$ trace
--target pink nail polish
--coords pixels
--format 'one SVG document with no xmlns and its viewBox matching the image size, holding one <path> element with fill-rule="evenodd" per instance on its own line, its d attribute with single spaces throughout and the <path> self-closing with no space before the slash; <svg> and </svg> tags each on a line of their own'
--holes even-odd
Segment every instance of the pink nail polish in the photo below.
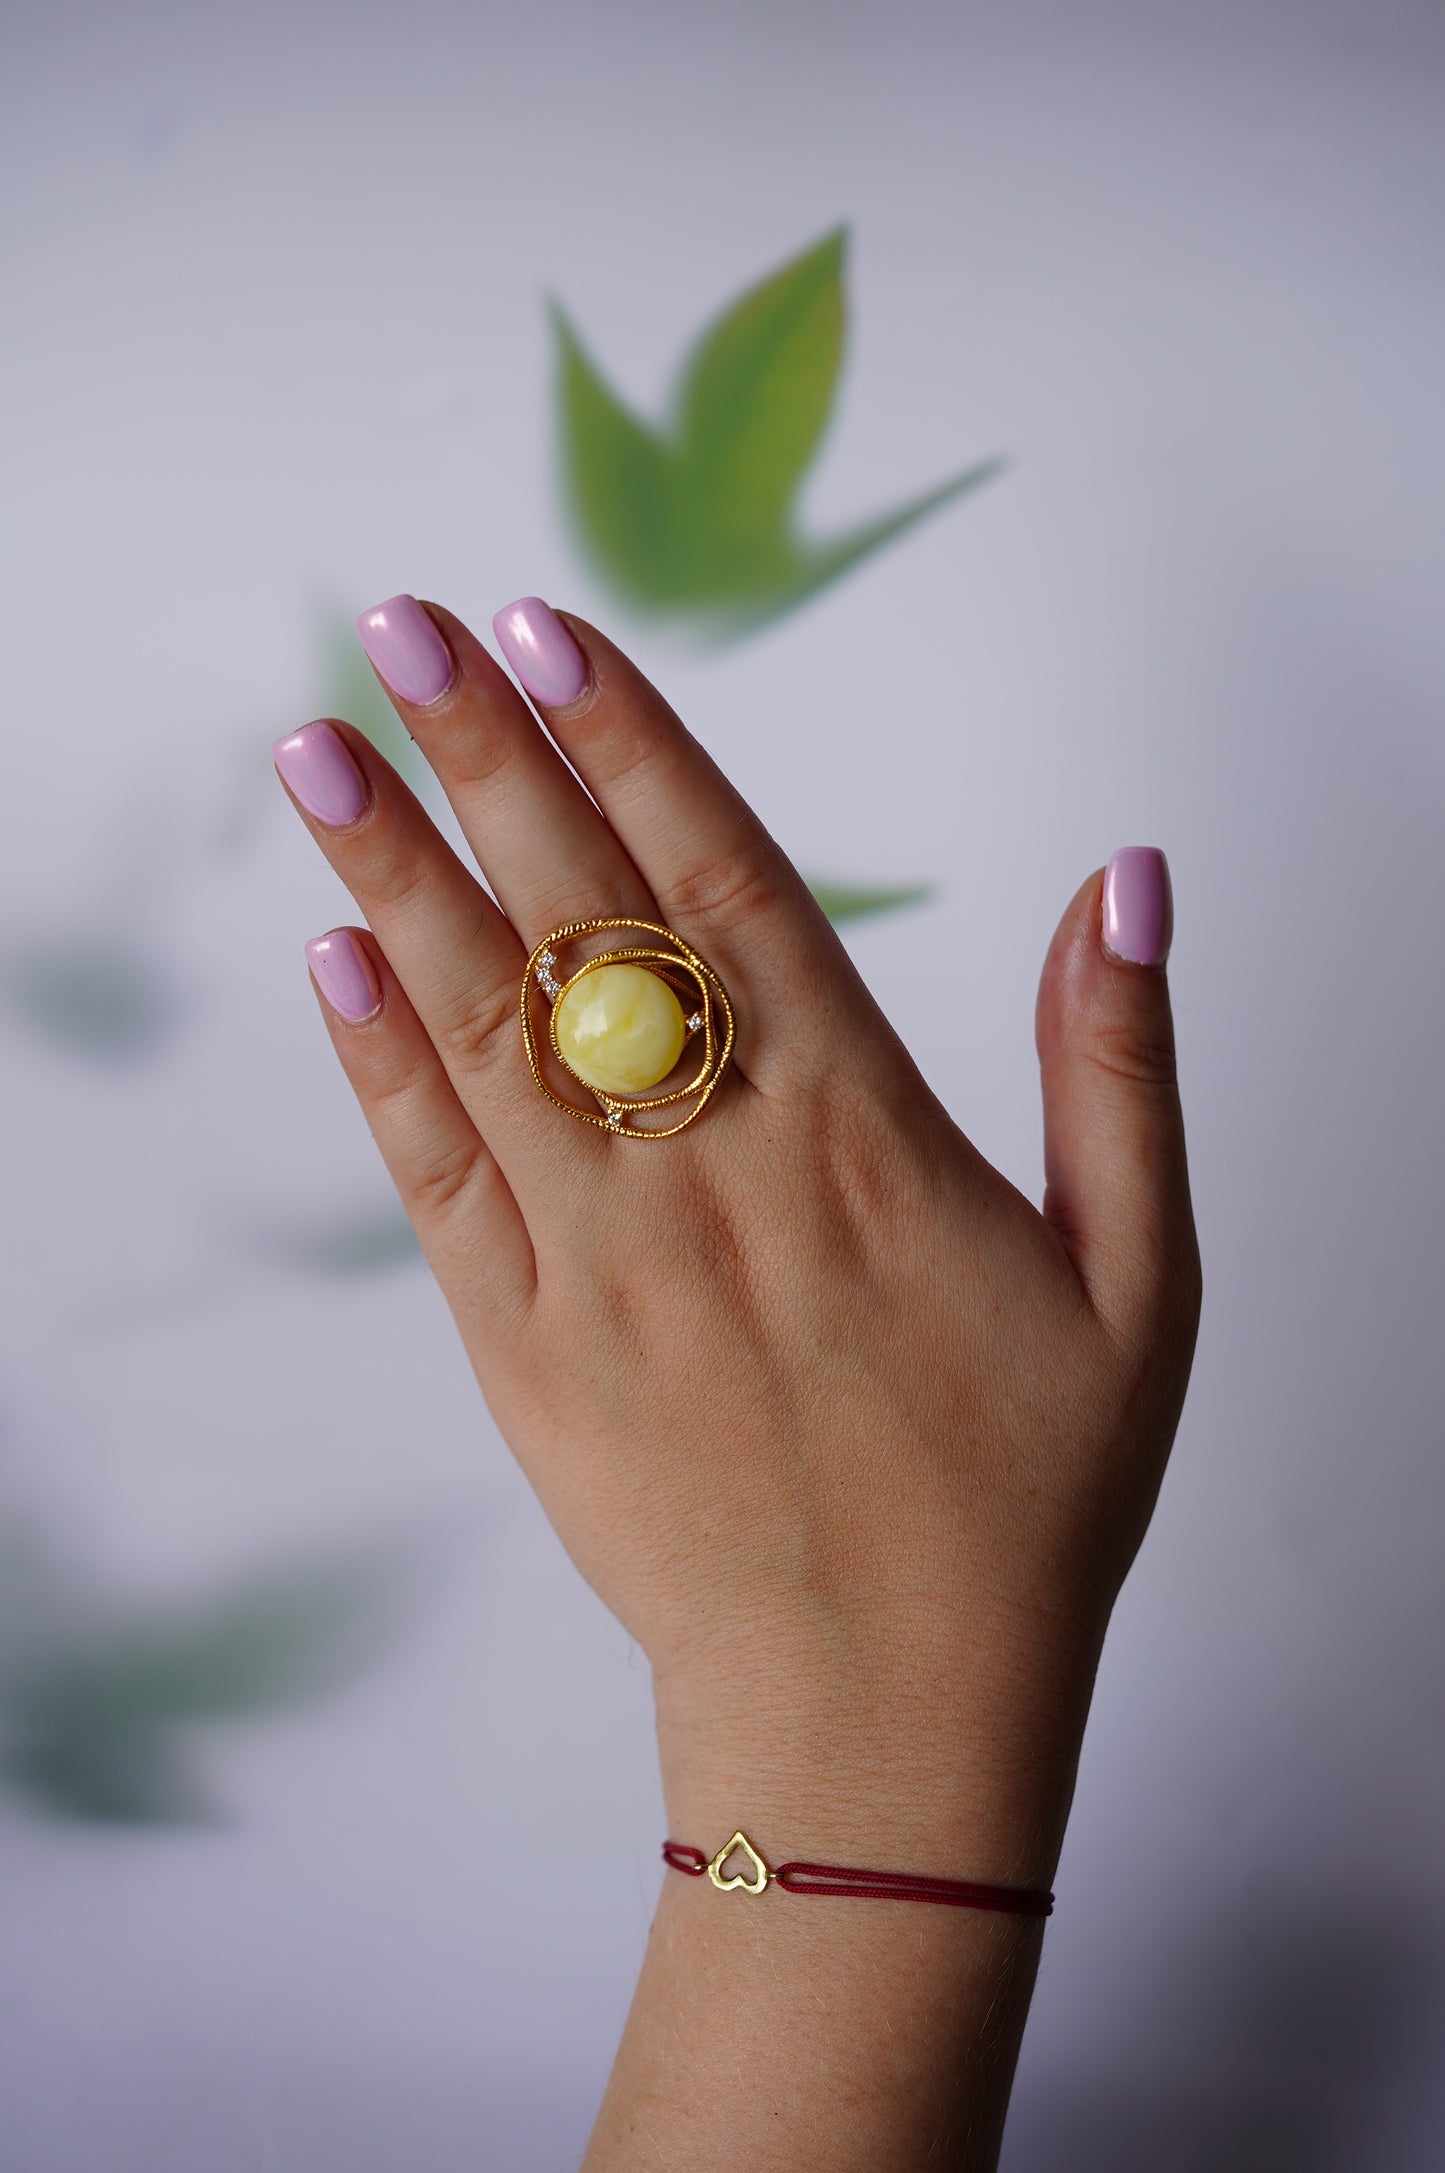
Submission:
<svg viewBox="0 0 1445 2173">
<path fill-rule="evenodd" d="M 564 707 L 578 699 L 587 684 L 588 668 L 580 649 L 550 607 L 540 598 L 526 596 L 494 615 L 493 626 L 500 649 L 527 693 L 543 707 Z"/>
<path fill-rule="evenodd" d="M 358 615 L 356 626 L 364 651 L 388 687 L 403 701 L 418 707 L 436 701 L 452 681 L 454 660 L 437 626 L 413 596 L 402 594 Z"/>
<path fill-rule="evenodd" d="M 273 758 L 280 775 L 307 812 L 326 827 L 339 827 L 356 820 L 368 803 L 369 786 L 344 742 L 328 721 L 318 720 L 273 743 Z"/>
<path fill-rule="evenodd" d="M 1146 966 L 1162 966 L 1169 952 L 1173 927 L 1172 890 L 1167 862 L 1161 850 L 1148 847 L 1126 847 L 1114 853 L 1106 868 L 1103 891 L 1102 936 L 1105 951 L 1118 961 Z"/>
<path fill-rule="evenodd" d="M 381 988 L 370 959 L 349 930 L 338 929 L 306 942 L 305 949 L 309 967 L 327 1003 L 345 1020 L 356 1023 L 373 1015 L 381 1005 Z"/>
</svg>

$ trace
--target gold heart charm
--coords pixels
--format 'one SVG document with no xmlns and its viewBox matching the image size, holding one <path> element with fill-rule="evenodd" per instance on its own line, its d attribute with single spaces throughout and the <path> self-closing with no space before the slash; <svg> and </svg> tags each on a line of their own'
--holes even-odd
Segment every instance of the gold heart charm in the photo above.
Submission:
<svg viewBox="0 0 1445 2173">
<path fill-rule="evenodd" d="M 707 1866 L 708 1875 L 714 1885 L 723 1891 L 740 1889 L 756 1896 L 764 1891 L 770 1878 L 768 1867 L 742 1831 L 738 1829 Z M 723 1877 L 722 1866 L 734 1854 L 740 1850 L 752 1868 L 753 1877 L 743 1870 Z"/>
</svg>

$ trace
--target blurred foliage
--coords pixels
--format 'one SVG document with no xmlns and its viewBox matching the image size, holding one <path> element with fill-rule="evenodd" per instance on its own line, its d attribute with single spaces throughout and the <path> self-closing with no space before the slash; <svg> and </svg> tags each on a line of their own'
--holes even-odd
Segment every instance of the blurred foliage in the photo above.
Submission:
<svg viewBox="0 0 1445 2173">
<path fill-rule="evenodd" d="M 329 1222 L 278 1233 L 268 1239 L 266 1249 L 279 1260 L 291 1266 L 339 1277 L 362 1277 L 417 1261 L 422 1257 L 413 1227 L 400 1206 L 341 1216 Z"/>
<path fill-rule="evenodd" d="M 191 1735 L 198 1727 L 270 1716 L 335 1692 L 357 1678 L 387 1645 L 414 1601 L 418 1552 L 396 1545 L 260 1571 L 188 1606 L 147 1607 L 99 1592 L 35 1530 L 7 1531 L 0 1546 L 0 1778 L 42 1811 L 75 1821 L 172 1824 L 214 1815 L 192 1763 Z"/>
<path fill-rule="evenodd" d="M 150 1056 L 171 1037 L 186 1009 L 173 978 L 155 954 L 138 942 L 90 929 L 71 938 L 52 938 L 23 945 L 0 962 L 0 983 L 13 1011 L 28 1029 L 70 1054 L 93 1062 L 130 1063 Z"/>
<path fill-rule="evenodd" d="M 933 895 L 931 887 L 926 885 L 880 888 L 849 886 L 810 880 L 809 887 L 828 918 L 836 926 L 862 918 L 926 903 Z"/>
<path fill-rule="evenodd" d="M 991 458 L 829 540 L 813 540 L 798 533 L 795 503 L 833 413 L 848 317 L 842 281 L 847 231 L 839 228 L 740 296 L 702 334 L 681 366 L 667 423 L 656 425 L 637 417 L 608 386 L 561 305 L 553 304 L 562 472 L 579 542 L 618 598 L 643 612 L 683 618 L 721 636 L 736 637 L 791 611 L 930 514 L 998 475 L 1002 462 Z"/>
</svg>

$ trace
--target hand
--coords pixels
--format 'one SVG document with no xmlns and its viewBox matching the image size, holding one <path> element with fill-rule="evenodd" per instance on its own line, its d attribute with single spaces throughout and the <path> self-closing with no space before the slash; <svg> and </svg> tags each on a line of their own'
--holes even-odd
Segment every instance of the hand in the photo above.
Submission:
<svg viewBox="0 0 1445 2173">
<path fill-rule="evenodd" d="M 1185 1389 L 1200 1292 L 1163 964 L 1119 963 L 1101 943 L 1101 875 L 1090 876 L 1067 909 L 1046 961 L 1038 1008 L 1049 1188 L 1041 1214 L 979 1156 L 925 1084 L 788 859 L 651 686 L 598 631 L 531 600 L 497 622 L 546 720 L 551 742 L 498 666 L 450 613 L 400 598 L 370 617 L 369 645 L 402 719 L 434 767 L 498 902 L 494 903 L 369 742 L 345 724 L 315 723 L 277 747 L 282 778 L 374 932 L 335 933 L 310 949 L 336 1048 L 449 1303 L 489 1404 L 578 1567 L 648 1653 L 657 1682 L 664 1761 L 698 1775 L 678 1818 L 791 1794 L 843 1731 L 856 1779 L 907 1743 L 932 1801 L 948 1791 L 961 1737 L 1030 1755 L 1038 1726 L 1077 1726 L 1110 1606 L 1150 1515 Z M 663 1145 L 639 1146 L 569 1121 L 534 1090 L 519 1038 L 516 993 L 527 952 L 568 920 L 622 913 L 666 922 L 698 947 L 729 988 L 739 1022 L 733 1070 L 698 1123 Z M 787 1839 L 805 1852 L 868 1841 L 857 1807 L 834 1837 L 813 1820 Z M 979 1878 L 1040 1872 L 1016 1859 L 959 1866 Z"/>
</svg>

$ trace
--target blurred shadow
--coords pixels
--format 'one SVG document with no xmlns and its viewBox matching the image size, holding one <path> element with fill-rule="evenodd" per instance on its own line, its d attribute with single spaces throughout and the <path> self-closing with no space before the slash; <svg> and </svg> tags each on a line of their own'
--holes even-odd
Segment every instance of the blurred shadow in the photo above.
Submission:
<svg viewBox="0 0 1445 2173">
<path fill-rule="evenodd" d="M 330 2053 L 282 2053 L 270 2037 L 219 2059 L 213 2046 L 188 2042 L 182 2032 L 169 2058 L 142 2054 L 125 2070 L 108 2062 L 98 2074 L 88 2062 L 78 2089 L 74 2050 L 60 2051 L 50 2101 L 29 2098 L 6 2123 L 1 2161 L 7 2173 L 230 2173 L 527 2173 L 577 2173 L 605 2079 L 599 2074 L 531 2070 L 484 2051 L 420 2064 L 414 2047 L 390 2060 L 338 2059 Z"/>
<path fill-rule="evenodd" d="M 158 952 L 134 937 L 99 936 L 92 930 L 79 929 L 69 936 L 46 938 L 19 945 L 0 962 L 0 988 L 15 1018 L 34 1035 L 69 1055 L 89 1062 L 127 1065 L 151 1056 L 170 1042 L 191 1008 L 180 984 Z"/>
<path fill-rule="evenodd" d="M 162 1600 L 120 1594 L 33 1523 L 0 1524 L 0 1788 L 46 1819 L 125 1826 L 169 1826 L 213 1821 L 219 1816 L 194 1763 L 196 1733 L 304 1708 L 345 1690 L 378 1664 L 422 1605 L 455 1538 L 436 1527 L 377 1538 L 325 1556 L 266 1564 L 212 1588 Z"/>
<path fill-rule="evenodd" d="M 1441 1925 L 1427 1916 L 1407 1920 L 1389 1900 L 1373 1908 L 1330 1891 L 1282 1896 L 1201 1929 L 1197 1943 L 1182 1944 L 1176 1992 L 1157 2003 L 1150 2036 L 1150 2066 L 1176 2069 L 1177 2088 L 1120 2079 L 1030 2091 L 1025 2082 L 1016 2096 L 1001 2162 L 1003 2173 L 1358 2173 L 1379 2173 L 1384 2139 L 1440 1984 Z"/>
</svg>

